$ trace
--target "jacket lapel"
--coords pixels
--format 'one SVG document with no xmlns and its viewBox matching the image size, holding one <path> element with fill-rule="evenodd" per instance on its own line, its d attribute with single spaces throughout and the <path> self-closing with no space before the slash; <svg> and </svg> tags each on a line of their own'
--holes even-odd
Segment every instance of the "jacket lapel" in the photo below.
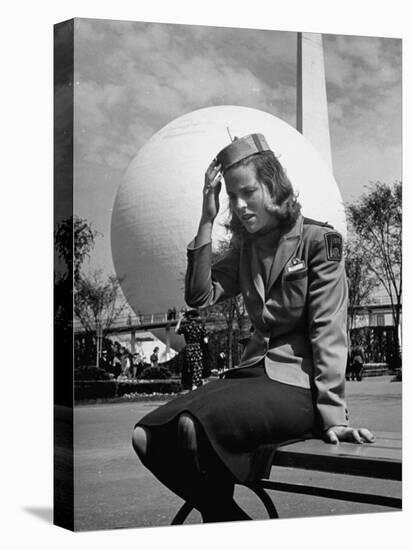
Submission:
<svg viewBox="0 0 412 550">
<path fill-rule="evenodd" d="M 292 257 L 296 250 L 301 238 L 303 225 L 303 217 L 300 215 L 296 223 L 291 230 L 290 230 L 280 238 L 269 278 L 267 293 L 268 295 L 271 288 L 274 284 L 287 263 Z"/>
<path fill-rule="evenodd" d="M 261 272 L 258 256 L 255 248 L 250 240 L 245 240 L 243 247 L 243 252 L 241 260 L 241 271 L 247 278 L 249 287 L 252 283 L 263 305 L 265 300 L 265 292 L 264 283 Z"/>
<path fill-rule="evenodd" d="M 265 291 L 263 278 L 262 276 L 260 263 L 257 254 L 255 246 L 250 243 L 248 248 L 250 257 L 250 264 L 252 279 L 257 292 L 261 298 L 262 302 L 265 302 Z"/>
</svg>

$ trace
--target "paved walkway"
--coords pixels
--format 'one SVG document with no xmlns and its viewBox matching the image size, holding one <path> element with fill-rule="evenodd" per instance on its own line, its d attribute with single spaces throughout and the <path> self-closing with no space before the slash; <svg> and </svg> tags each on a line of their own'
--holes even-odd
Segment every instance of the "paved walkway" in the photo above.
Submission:
<svg viewBox="0 0 412 550">
<path fill-rule="evenodd" d="M 155 402 L 137 402 L 80 406 L 75 409 L 75 523 L 78 530 L 110 529 L 168 525 L 182 501 L 161 485 L 138 461 L 131 446 L 131 432 L 136 421 L 159 404 Z M 402 384 L 389 381 L 391 377 L 368 378 L 360 382 L 347 382 L 347 398 L 352 425 L 366 426 L 377 431 L 401 431 L 401 398 Z M 390 509 L 362 504 L 348 503 L 300 495 L 290 495 L 283 493 L 275 498 L 280 516 L 284 518 L 381 511 Z M 396 496 L 395 482 L 369 480 L 345 476 L 334 476 L 334 486 L 373 491 L 376 484 L 390 495 Z M 254 495 L 244 488 L 239 487 L 235 490 L 237 500 L 255 520 L 267 518 L 265 511 Z M 279 475 L 279 480 L 301 479 L 305 479 L 312 484 L 320 483 L 326 476 L 330 485 L 330 475 L 319 473 L 310 474 L 294 472 L 283 468 Z M 199 523 L 200 517 L 194 511 L 188 519 L 189 523 Z"/>
</svg>

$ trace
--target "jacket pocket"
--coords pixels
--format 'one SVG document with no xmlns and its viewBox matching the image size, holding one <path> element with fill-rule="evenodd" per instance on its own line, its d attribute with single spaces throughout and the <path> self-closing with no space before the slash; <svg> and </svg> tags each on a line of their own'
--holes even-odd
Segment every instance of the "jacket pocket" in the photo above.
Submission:
<svg viewBox="0 0 412 550">
<path fill-rule="evenodd" d="M 307 277 L 308 269 L 306 268 L 290 273 L 285 275 L 284 280 L 289 282 L 290 281 L 301 279 Z"/>
<path fill-rule="evenodd" d="M 293 273 L 286 274 L 283 279 L 283 287 L 285 299 L 285 305 L 290 308 L 302 308 L 306 302 L 308 283 L 308 271 L 306 267 L 305 269 L 297 271 Z"/>
</svg>

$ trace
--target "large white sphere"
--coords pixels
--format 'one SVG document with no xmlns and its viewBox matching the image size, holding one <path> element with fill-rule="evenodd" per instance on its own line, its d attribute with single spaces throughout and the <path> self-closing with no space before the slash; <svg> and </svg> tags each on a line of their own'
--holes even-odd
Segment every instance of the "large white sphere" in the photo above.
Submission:
<svg viewBox="0 0 412 550">
<path fill-rule="evenodd" d="M 236 106 L 218 106 L 193 111 L 172 121 L 155 134 L 140 150 L 130 165 L 118 190 L 112 214 L 111 241 L 113 259 L 117 275 L 123 279 L 122 288 L 129 303 L 135 312 L 148 313 L 165 311 L 170 307 L 183 305 L 184 274 L 186 267 L 186 246 L 196 233 L 201 210 L 204 173 L 212 158 L 230 142 L 228 127 L 232 136 L 240 137 L 250 133 L 263 133 L 272 149 L 279 158 L 299 196 L 304 216 L 328 222 L 345 235 L 346 225 L 342 199 L 336 182 L 330 170 L 310 142 L 292 127 L 273 115 L 255 109 Z M 215 223 L 214 243 L 226 237 L 223 223 L 227 216 L 227 197 L 223 189 L 221 211 Z"/>
</svg>

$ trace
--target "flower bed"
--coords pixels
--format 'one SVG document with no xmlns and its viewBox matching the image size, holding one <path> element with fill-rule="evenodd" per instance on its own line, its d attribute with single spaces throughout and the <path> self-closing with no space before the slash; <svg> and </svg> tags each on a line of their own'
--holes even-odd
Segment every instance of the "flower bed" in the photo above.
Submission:
<svg viewBox="0 0 412 550">
<path fill-rule="evenodd" d="M 136 381 L 130 380 L 79 380 L 75 382 L 75 402 L 88 400 L 120 398 L 127 395 L 131 395 L 131 399 L 135 399 L 138 395 L 158 397 L 163 395 L 178 394 L 183 390 L 180 380 L 174 379 L 167 380 L 140 380 Z"/>
<path fill-rule="evenodd" d="M 149 394 L 158 393 L 162 394 L 177 393 L 183 390 L 180 380 L 172 379 L 168 379 L 166 380 L 149 380 L 127 381 L 119 381 L 118 383 L 117 396 L 121 396 L 125 394 L 133 393 L 142 394 Z"/>
<path fill-rule="evenodd" d="M 142 393 L 129 393 L 125 394 L 120 397 L 116 398 L 116 402 L 149 401 L 168 401 L 178 396 L 180 393 L 159 393 L 155 392 L 150 394 Z"/>
</svg>

